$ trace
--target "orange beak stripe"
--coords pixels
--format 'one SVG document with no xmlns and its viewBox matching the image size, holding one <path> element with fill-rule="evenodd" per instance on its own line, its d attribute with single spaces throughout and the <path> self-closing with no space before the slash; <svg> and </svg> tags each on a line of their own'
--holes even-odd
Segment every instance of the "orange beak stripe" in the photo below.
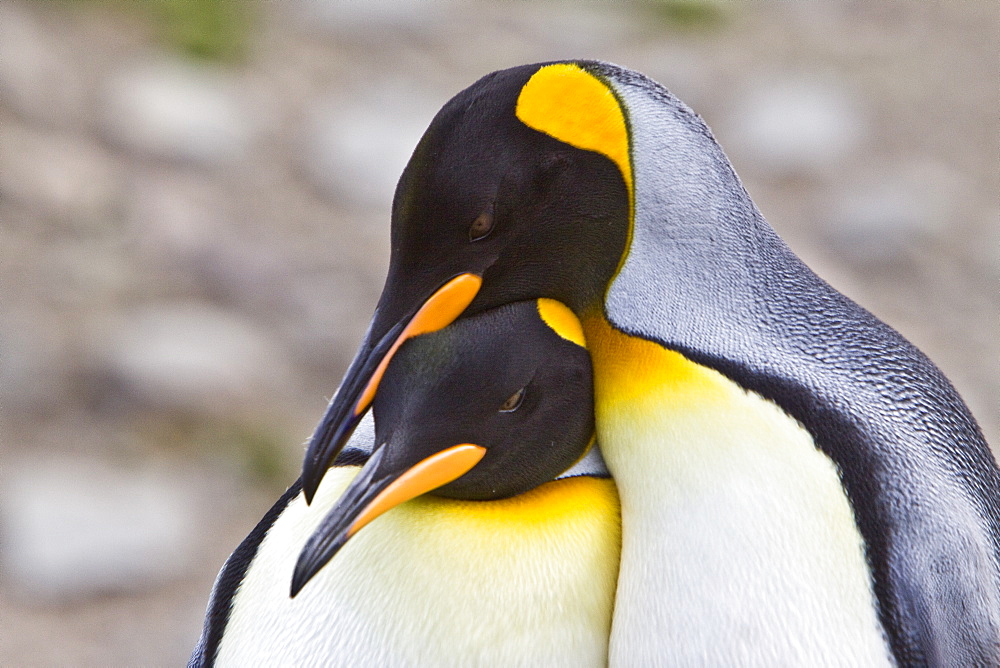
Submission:
<svg viewBox="0 0 1000 668">
<path fill-rule="evenodd" d="M 354 409 L 355 416 L 360 416 L 370 405 L 386 368 L 397 350 L 407 339 L 423 334 L 440 330 L 450 324 L 465 310 L 475 297 L 482 284 L 482 278 L 473 274 L 466 273 L 451 279 L 428 298 L 393 343 L 370 378 Z"/>
<path fill-rule="evenodd" d="M 424 459 L 406 471 L 373 499 L 356 518 L 346 533 L 347 538 L 351 537 L 372 520 L 390 509 L 407 501 L 446 484 L 462 476 L 474 467 L 486 453 L 486 448 L 472 444 L 460 444 L 441 451 Z"/>
</svg>

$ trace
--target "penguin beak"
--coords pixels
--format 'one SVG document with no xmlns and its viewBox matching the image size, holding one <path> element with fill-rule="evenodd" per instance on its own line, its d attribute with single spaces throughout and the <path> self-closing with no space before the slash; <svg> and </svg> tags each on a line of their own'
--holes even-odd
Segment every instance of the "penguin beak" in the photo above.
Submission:
<svg viewBox="0 0 1000 668">
<path fill-rule="evenodd" d="M 401 344 L 409 338 L 442 329 L 455 320 L 475 298 L 482 283 L 482 277 L 471 273 L 463 273 L 454 277 L 435 290 L 414 309 L 399 317 L 392 314 L 402 311 L 384 294 L 362 346 L 309 442 L 303 466 L 302 483 L 306 503 L 311 502 L 327 469 L 341 450 L 371 403 L 385 369 Z"/>
<path fill-rule="evenodd" d="M 411 466 L 400 468 L 382 464 L 387 446 L 379 447 L 344 492 L 339 501 L 310 538 L 300 554 L 294 571 L 291 588 L 291 597 L 295 597 L 307 582 L 362 528 L 377 517 L 396 506 L 457 479 L 473 468 L 486 453 L 486 448 L 467 443 L 453 446 L 435 453 Z"/>
</svg>

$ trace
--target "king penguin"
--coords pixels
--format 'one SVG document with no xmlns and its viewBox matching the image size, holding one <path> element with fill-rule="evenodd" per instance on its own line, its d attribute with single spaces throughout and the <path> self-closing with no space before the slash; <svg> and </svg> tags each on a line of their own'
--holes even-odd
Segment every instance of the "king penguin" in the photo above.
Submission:
<svg viewBox="0 0 1000 668">
<path fill-rule="evenodd" d="M 505 303 L 542 297 L 568 304 L 583 323 L 594 366 L 597 436 L 621 500 L 622 551 L 608 659 L 612 665 L 805 665 L 1000 666 L 1000 472 L 980 429 L 958 393 L 932 362 L 902 336 L 816 276 L 775 233 L 757 209 L 704 122 L 665 88 L 636 72 L 602 62 L 572 61 L 527 65 L 489 74 L 448 102 L 434 118 L 401 176 L 393 201 L 389 273 L 366 338 L 308 445 L 302 477 L 305 500 L 312 499 L 329 466 L 375 397 L 386 364 L 404 340 Z"/>
<path fill-rule="evenodd" d="M 333 666 L 606 666 L 620 547 L 620 520 L 616 490 L 595 447 L 592 371 L 580 323 L 567 307 L 548 298 L 505 305 L 465 319 L 444 330 L 408 340 L 388 366 L 373 408 L 374 422 L 366 420 L 326 476 L 310 506 L 295 483 L 229 558 L 216 580 L 202 635 L 188 666 L 328 665 Z"/>
</svg>

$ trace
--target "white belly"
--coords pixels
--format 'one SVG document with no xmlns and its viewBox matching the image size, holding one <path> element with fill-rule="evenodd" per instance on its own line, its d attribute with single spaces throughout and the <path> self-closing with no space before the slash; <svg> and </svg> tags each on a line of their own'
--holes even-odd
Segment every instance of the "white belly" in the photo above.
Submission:
<svg viewBox="0 0 1000 668">
<path fill-rule="evenodd" d="M 647 342 L 636 343 L 606 329 L 593 328 L 613 365 L 596 365 L 597 427 L 604 456 L 621 495 L 623 546 L 610 652 L 611 665 L 728 666 L 881 666 L 893 664 L 879 619 L 863 544 L 834 463 L 815 447 L 809 434 L 775 405 L 741 388 L 718 373 Z"/>
<path fill-rule="evenodd" d="M 296 496 L 263 541 L 239 591 L 218 653 L 218 665 L 447 666 L 605 666 L 620 546 L 617 497 L 611 480 L 576 478 L 548 484 L 529 494 L 498 502 L 465 502 L 423 497 L 397 507 L 364 529 L 292 600 L 288 594 L 293 565 L 305 541 L 357 471 L 356 467 L 329 470 L 311 507 Z"/>
</svg>

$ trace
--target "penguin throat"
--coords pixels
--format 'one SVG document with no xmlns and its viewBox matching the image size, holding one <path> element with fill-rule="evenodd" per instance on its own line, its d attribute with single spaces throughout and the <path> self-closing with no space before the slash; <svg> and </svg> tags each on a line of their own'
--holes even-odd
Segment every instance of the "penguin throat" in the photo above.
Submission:
<svg viewBox="0 0 1000 668">
<path fill-rule="evenodd" d="M 613 326 L 602 313 L 591 312 L 583 318 L 585 336 L 593 358 L 595 391 L 599 413 L 613 408 L 621 404 L 637 401 L 654 391 L 661 396 L 666 391 L 672 404 L 677 405 L 693 400 L 708 401 L 721 396 L 726 379 L 717 372 L 691 361 L 679 352 L 665 348 L 659 344 L 621 331 Z"/>
</svg>

